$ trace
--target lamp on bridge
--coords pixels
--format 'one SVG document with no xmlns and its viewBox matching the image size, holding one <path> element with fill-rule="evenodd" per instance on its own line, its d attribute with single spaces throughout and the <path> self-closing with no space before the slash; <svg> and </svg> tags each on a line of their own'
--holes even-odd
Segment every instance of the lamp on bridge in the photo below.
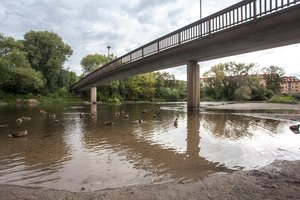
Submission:
<svg viewBox="0 0 300 200">
<path fill-rule="evenodd" d="M 202 18 L 202 0 L 200 0 L 200 21 Z"/>
<path fill-rule="evenodd" d="M 112 47 L 108 46 L 107 45 L 108 52 L 107 57 L 109 57 L 110 53 L 110 48 Z"/>
</svg>

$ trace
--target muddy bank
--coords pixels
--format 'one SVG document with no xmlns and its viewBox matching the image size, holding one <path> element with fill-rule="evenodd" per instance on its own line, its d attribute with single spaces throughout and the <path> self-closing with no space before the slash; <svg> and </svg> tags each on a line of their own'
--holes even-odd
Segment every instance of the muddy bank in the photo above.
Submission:
<svg viewBox="0 0 300 200">
<path fill-rule="evenodd" d="M 181 182 L 177 183 L 170 183 L 155 185 L 136 186 L 113 189 L 108 189 L 91 192 L 72 192 L 38 188 L 23 187 L 4 185 L 0 185 L 0 199 L 6 200 L 11 199 L 129 199 L 192 199 L 235 199 L 300 199 L 300 161 L 277 161 L 259 170 L 239 171 L 229 174 L 215 174 L 206 178 L 202 181 L 186 183 Z"/>
<path fill-rule="evenodd" d="M 236 110 L 299 110 L 300 112 L 300 104 L 286 104 L 270 103 L 266 103 L 248 102 L 201 102 L 200 106 L 204 108 L 211 109 L 217 109 Z"/>
<path fill-rule="evenodd" d="M 255 111 L 258 113 L 254 113 L 248 114 L 244 113 L 245 115 L 249 115 L 258 117 L 275 119 L 279 119 L 295 121 L 300 121 L 300 104 L 286 104 L 270 103 L 242 102 L 201 102 L 201 107 L 210 110 L 233 110 L 238 111 L 238 110 L 246 112 L 247 111 Z M 294 111 L 294 113 L 289 113 L 289 111 Z M 272 110 L 275 112 L 268 112 Z M 278 111 L 282 111 L 283 112 L 276 112 Z"/>
</svg>

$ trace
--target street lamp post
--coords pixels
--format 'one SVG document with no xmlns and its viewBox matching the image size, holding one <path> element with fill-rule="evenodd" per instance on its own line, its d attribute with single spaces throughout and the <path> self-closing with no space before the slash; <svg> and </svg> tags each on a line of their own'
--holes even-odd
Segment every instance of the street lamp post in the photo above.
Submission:
<svg viewBox="0 0 300 200">
<path fill-rule="evenodd" d="M 108 52 L 107 57 L 109 57 L 110 53 L 110 48 L 112 47 L 108 46 L 107 45 Z"/>
<path fill-rule="evenodd" d="M 200 21 L 202 18 L 202 0 L 200 0 Z"/>
</svg>

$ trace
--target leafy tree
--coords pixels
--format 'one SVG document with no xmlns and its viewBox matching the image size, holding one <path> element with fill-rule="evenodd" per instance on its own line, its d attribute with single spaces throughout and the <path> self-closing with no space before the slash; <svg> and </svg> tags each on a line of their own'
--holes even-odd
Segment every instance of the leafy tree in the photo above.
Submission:
<svg viewBox="0 0 300 200">
<path fill-rule="evenodd" d="M 208 99 L 222 100 L 224 99 L 231 100 L 243 100 L 241 99 L 247 100 L 252 98 L 252 84 L 256 84 L 253 78 L 257 76 L 257 70 L 255 64 L 247 64 L 230 62 L 228 63 L 219 64 L 214 66 L 208 71 L 204 73 L 204 76 L 207 77 L 207 82 L 206 84 L 204 98 L 206 94 L 210 97 Z"/>
<path fill-rule="evenodd" d="M 70 86 L 72 85 L 79 80 L 79 78 L 76 74 L 75 72 L 71 71 L 69 71 L 69 78 L 70 84 L 69 82 Z"/>
<path fill-rule="evenodd" d="M 62 38 L 57 34 L 52 32 L 44 31 L 29 31 L 24 36 L 24 42 L 25 50 L 28 54 L 28 59 L 30 64 L 35 70 L 40 71 L 43 75 L 46 81 L 46 90 L 54 92 L 59 86 L 58 82 L 63 65 L 67 58 L 72 55 L 72 51 L 71 47 L 67 44 L 63 42 Z"/>
<path fill-rule="evenodd" d="M 0 34 L 0 88 L 6 92 L 27 94 L 25 93 L 38 93 L 42 89 L 44 85 L 44 81 L 43 77 L 40 73 L 35 70 L 31 68 L 29 62 L 27 58 L 27 53 L 23 51 L 24 49 L 22 42 L 18 41 L 11 37 L 6 37 Z"/>
<path fill-rule="evenodd" d="M 142 74 L 131 77 L 127 79 L 126 83 L 126 87 L 128 90 L 129 91 L 127 95 L 126 99 L 137 100 L 153 100 L 155 96 L 155 74 L 153 73 L 145 73 L 147 74 Z"/>
<path fill-rule="evenodd" d="M 86 74 L 90 73 L 95 70 L 101 67 L 105 64 L 111 61 L 116 57 L 112 55 L 111 56 L 107 56 L 103 54 L 88 54 L 90 55 L 86 55 L 83 59 L 82 57 L 81 64 L 82 68 L 83 67 L 84 74 Z"/>
<path fill-rule="evenodd" d="M 44 86 L 44 82 L 42 74 L 31 68 L 26 68 L 21 67 L 14 69 L 14 71 L 9 73 L 11 73 L 9 81 L 4 82 L 4 87 L 5 91 L 12 93 L 22 94 L 33 93 L 39 93 Z"/>
<path fill-rule="evenodd" d="M 284 75 L 285 74 L 284 69 L 277 66 L 270 66 L 268 67 L 263 69 L 264 71 L 264 78 L 266 82 L 266 88 L 272 91 L 276 94 L 279 94 L 280 92 L 280 83 L 282 82 L 282 78 Z"/>
<path fill-rule="evenodd" d="M 224 97 L 224 90 L 225 76 L 225 72 L 224 65 L 223 64 L 220 64 L 213 66 L 210 70 L 204 73 L 204 77 L 207 77 L 207 87 L 209 88 L 208 91 L 212 96 L 213 94 L 214 99 L 219 100 L 223 99 Z"/>
<path fill-rule="evenodd" d="M 250 100 L 251 98 L 251 88 L 249 86 L 245 85 L 244 85 L 240 87 L 235 90 L 235 100 Z"/>
</svg>

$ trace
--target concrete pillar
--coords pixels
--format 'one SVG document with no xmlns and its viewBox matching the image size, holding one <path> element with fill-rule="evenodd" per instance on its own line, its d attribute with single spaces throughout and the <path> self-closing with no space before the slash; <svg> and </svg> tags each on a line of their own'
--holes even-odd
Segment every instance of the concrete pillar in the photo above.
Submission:
<svg viewBox="0 0 300 200">
<path fill-rule="evenodd" d="M 92 104 L 96 104 L 97 102 L 97 87 L 91 87 L 90 92 L 90 100 Z"/>
<path fill-rule="evenodd" d="M 200 107 L 200 79 L 199 81 L 200 75 L 200 69 L 198 63 L 195 61 L 189 61 L 187 65 L 187 109 L 190 110 L 198 110 Z"/>
</svg>

